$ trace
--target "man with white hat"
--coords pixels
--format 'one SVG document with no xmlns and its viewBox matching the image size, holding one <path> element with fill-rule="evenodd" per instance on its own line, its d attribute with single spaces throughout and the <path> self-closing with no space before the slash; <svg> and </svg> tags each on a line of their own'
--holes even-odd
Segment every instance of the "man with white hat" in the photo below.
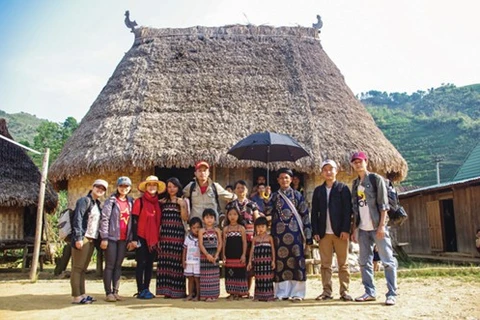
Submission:
<svg viewBox="0 0 480 320">
<path fill-rule="evenodd" d="M 351 194 L 348 187 L 343 183 L 336 181 L 337 169 L 337 164 L 332 160 L 324 160 L 321 166 L 322 169 L 321 174 L 326 181 L 314 190 L 312 201 L 312 212 L 311 217 L 313 234 L 314 238 L 319 244 L 319 248 L 321 259 L 321 274 L 323 287 L 323 291 L 315 300 L 327 300 L 332 299 L 332 265 L 333 253 L 335 252 L 337 257 L 340 286 L 340 299 L 344 301 L 353 301 L 352 297 L 348 294 L 350 276 L 347 258 L 348 257 L 349 235 L 351 224 L 351 215 L 352 211 L 351 198 Z"/>
</svg>

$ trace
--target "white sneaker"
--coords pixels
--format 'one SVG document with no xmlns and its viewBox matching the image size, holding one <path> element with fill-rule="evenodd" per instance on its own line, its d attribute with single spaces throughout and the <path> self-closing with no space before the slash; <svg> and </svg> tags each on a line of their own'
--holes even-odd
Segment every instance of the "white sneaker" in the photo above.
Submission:
<svg viewBox="0 0 480 320">
<path fill-rule="evenodd" d="M 389 296 L 386 298 L 385 305 L 392 306 L 396 304 L 396 300 L 394 296 Z"/>
</svg>

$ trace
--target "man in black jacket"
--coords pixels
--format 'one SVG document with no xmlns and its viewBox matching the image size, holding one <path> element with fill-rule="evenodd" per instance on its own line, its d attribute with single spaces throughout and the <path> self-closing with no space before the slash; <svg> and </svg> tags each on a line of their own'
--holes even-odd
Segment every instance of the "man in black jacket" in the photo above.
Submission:
<svg viewBox="0 0 480 320">
<path fill-rule="evenodd" d="M 350 276 L 347 258 L 348 258 L 349 234 L 351 226 L 351 215 L 352 211 L 351 200 L 351 194 L 347 186 L 340 182 L 336 181 L 337 169 L 336 163 L 332 160 L 325 160 L 322 164 L 322 176 L 326 181 L 314 190 L 312 201 L 312 212 L 311 219 L 314 238 L 319 244 L 319 248 L 321 259 L 321 272 L 323 288 L 323 292 L 315 300 L 327 300 L 332 299 L 332 265 L 333 253 L 335 252 L 337 256 L 339 278 L 340 282 L 340 299 L 344 301 L 353 301 L 348 292 Z"/>
</svg>

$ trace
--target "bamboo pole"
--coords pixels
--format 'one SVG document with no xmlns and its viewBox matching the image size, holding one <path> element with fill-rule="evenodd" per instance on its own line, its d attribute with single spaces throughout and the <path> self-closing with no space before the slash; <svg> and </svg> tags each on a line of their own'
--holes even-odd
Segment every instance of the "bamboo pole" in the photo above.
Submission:
<svg viewBox="0 0 480 320">
<path fill-rule="evenodd" d="M 37 279 L 37 269 L 41 243 L 42 229 L 43 221 L 44 201 L 48 169 L 49 152 L 50 152 L 49 148 L 46 148 L 43 160 L 42 167 L 42 173 L 40 185 L 39 197 L 37 210 L 36 229 L 35 236 L 34 249 L 30 273 L 30 280 L 34 283 Z"/>
</svg>

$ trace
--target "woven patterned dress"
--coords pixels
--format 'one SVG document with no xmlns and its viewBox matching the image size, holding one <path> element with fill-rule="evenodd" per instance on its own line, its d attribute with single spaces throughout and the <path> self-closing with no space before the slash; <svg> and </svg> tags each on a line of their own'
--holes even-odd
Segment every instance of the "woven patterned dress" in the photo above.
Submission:
<svg viewBox="0 0 480 320">
<path fill-rule="evenodd" d="M 255 278 L 255 284 L 254 299 L 261 301 L 274 301 L 274 288 L 273 284 L 274 280 L 274 271 L 272 267 L 272 248 L 268 237 L 265 239 L 261 240 L 255 243 L 253 255 L 253 267 Z"/>
<path fill-rule="evenodd" d="M 218 263 L 213 264 L 207 260 L 206 256 L 202 252 L 201 256 L 200 267 L 200 296 L 201 300 L 210 298 L 217 299 L 220 293 L 220 271 Z M 203 233 L 203 245 L 208 253 L 214 256 L 216 253 L 218 246 L 218 238 L 215 229 L 207 230 Z"/>
<path fill-rule="evenodd" d="M 248 296 L 248 285 L 246 268 L 246 264 L 240 262 L 243 251 L 243 246 L 242 235 L 240 231 L 227 231 L 226 237 L 225 252 L 226 261 L 225 262 L 225 287 L 228 294 L 240 296 Z"/>
<path fill-rule="evenodd" d="M 185 229 L 181 217 L 179 204 L 168 202 L 161 204 L 162 215 L 159 242 L 160 252 L 157 267 L 157 281 L 156 294 L 172 298 L 182 298 L 186 296 L 186 285 L 182 260 L 183 247 L 185 236 Z"/>
</svg>

